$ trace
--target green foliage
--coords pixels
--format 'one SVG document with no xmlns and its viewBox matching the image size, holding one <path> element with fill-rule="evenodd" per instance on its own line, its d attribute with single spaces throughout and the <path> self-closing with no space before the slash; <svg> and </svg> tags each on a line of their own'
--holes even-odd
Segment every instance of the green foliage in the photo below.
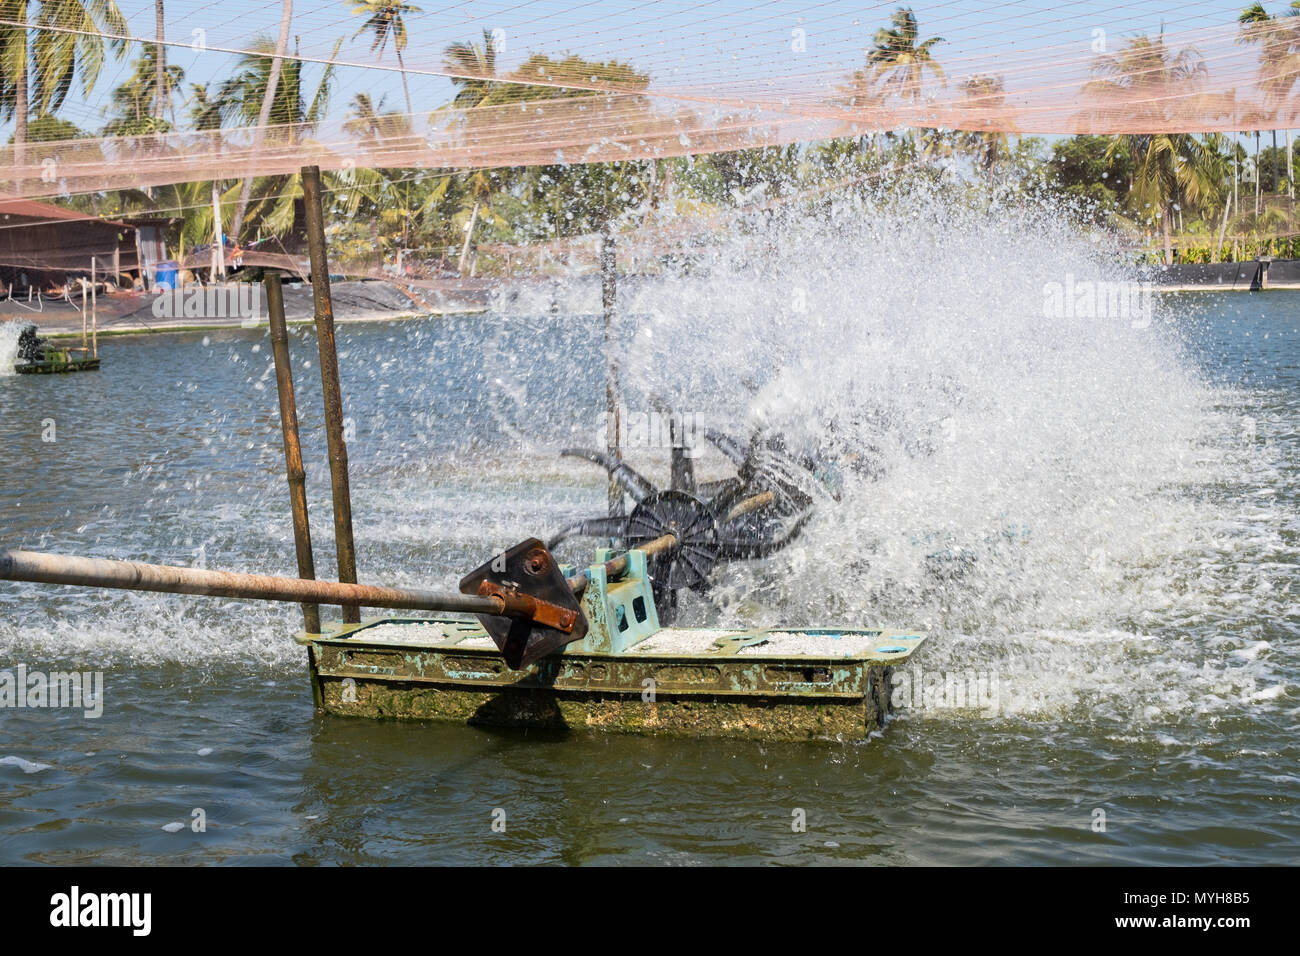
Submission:
<svg viewBox="0 0 1300 956">
<path fill-rule="evenodd" d="M 132 75 L 114 90 L 111 97 L 111 118 L 103 129 L 103 136 L 132 136 L 168 132 L 173 128 L 171 124 L 155 115 L 157 100 L 157 47 L 150 45 L 144 48 L 142 57 L 134 62 Z M 179 89 L 184 77 L 184 69 L 176 64 L 165 65 L 164 80 L 164 101 L 170 103 L 175 92 Z"/>
<path fill-rule="evenodd" d="M 1132 154 L 1125 145 L 1110 153 L 1111 137 L 1082 135 L 1057 141 L 1052 147 L 1052 154 L 1045 167 L 1046 184 L 1050 191 L 1076 202 L 1079 208 L 1091 212 L 1093 220 L 1100 222 L 1117 212 L 1126 201 L 1133 172 Z"/>
<path fill-rule="evenodd" d="M 38 113 L 56 112 L 62 105 L 71 89 L 74 79 L 79 77 L 84 91 L 88 92 L 94 87 L 105 61 L 106 49 L 120 57 L 125 49 L 125 41 L 118 39 L 105 41 L 101 33 L 120 36 L 130 34 L 126 20 L 113 0 L 42 0 L 35 18 L 36 31 L 31 46 L 33 104 Z M 61 30 L 43 29 L 60 26 Z"/>
<path fill-rule="evenodd" d="M 80 129 L 74 124 L 68 121 L 49 114 L 44 114 L 30 121 L 28 128 L 27 142 L 31 143 L 52 142 L 89 138 L 92 134 Z M 11 134 L 8 143 L 13 144 L 14 139 Z"/>
<path fill-rule="evenodd" d="M 1293 183 L 1300 179 L 1300 150 L 1293 145 L 1291 160 L 1292 172 L 1289 180 L 1287 170 L 1287 151 L 1284 145 L 1263 147 L 1260 151 L 1258 162 L 1261 190 L 1266 193 L 1279 193 L 1287 191 L 1289 182 Z"/>
</svg>

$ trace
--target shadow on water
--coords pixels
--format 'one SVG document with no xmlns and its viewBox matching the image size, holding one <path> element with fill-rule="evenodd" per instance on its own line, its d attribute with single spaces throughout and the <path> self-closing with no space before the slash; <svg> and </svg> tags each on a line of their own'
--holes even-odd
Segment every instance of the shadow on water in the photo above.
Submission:
<svg viewBox="0 0 1300 956">
<path fill-rule="evenodd" d="M 312 722 L 310 752 L 294 813 L 312 822 L 303 829 L 308 844 L 293 855 L 295 863 L 652 863 L 908 861 L 908 856 L 887 833 L 881 813 L 884 788 L 916 785 L 933 761 L 927 753 L 894 750 L 879 739 L 860 744 L 769 744 L 596 733 L 549 728 L 542 730 L 317 716 Z"/>
</svg>

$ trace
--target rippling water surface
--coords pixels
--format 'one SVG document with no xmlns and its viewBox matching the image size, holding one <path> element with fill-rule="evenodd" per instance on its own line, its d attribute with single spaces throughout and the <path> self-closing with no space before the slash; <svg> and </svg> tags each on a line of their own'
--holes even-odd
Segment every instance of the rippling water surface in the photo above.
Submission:
<svg viewBox="0 0 1300 956">
<path fill-rule="evenodd" d="M 741 431 L 764 424 L 843 462 L 840 500 L 822 509 L 795 547 L 765 563 L 724 569 L 711 596 L 684 609 L 691 622 L 897 624 L 928 629 L 932 639 L 910 664 L 917 683 L 959 674 L 992 688 L 981 706 L 949 706 L 923 695 L 869 742 L 796 745 L 530 733 L 327 718 L 313 713 L 294 607 L 0 584 L 0 665 L 104 671 L 104 716 L 40 709 L 0 710 L 0 863 L 239 863 L 520 862 L 1293 863 L 1300 860 L 1297 538 L 1300 516 L 1300 292 L 1163 297 L 1150 327 L 1094 318 L 1056 324 L 1042 318 L 1040 281 L 1062 272 L 1062 250 L 1005 231 L 963 239 L 1017 255 L 1025 292 L 975 266 L 933 286 L 898 277 L 897 262 L 861 264 L 849 274 L 807 272 L 820 238 L 808 237 L 759 275 L 737 254 L 704 279 L 629 288 L 622 368 L 630 408 L 646 408 L 658 396 Z M 362 579 L 446 587 L 501 546 L 601 510 L 605 482 L 591 467 L 558 457 L 561 446 L 594 443 L 603 388 L 595 288 L 567 287 L 554 315 L 548 290 L 512 299 L 488 315 L 347 326 L 338 331 Z M 102 340 L 100 373 L 65 377 L 0 376 L 0 546 L 287 574 L 295 573 L 269 341 L 265 329 Z M 300 329 L 292 338 L 319 571 L 331 574 L 332 546 L 314 336 Z M 940 550 L 968 558 L 964 575 L 937 577 L 926 558 Z M 661 452 L 633 452 L 650 475 L 665 477 Z M 206 833 L 188 828 L 196 808 L 206 814 Z M 795 808 L 806 811 L 807 832 L 791 830 Z M 506 811 L 506 833 L 491 829 L 496 808 Z M 705 455 L 699 467 L 725 474 L 721 461 Z"/>
</svg>

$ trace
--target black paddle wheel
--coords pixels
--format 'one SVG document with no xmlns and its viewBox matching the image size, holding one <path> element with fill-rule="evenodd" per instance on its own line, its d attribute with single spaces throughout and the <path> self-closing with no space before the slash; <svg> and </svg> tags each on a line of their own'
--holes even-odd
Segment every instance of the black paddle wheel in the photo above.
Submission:
<svg viewBox="0 0 1300 956">
<path fill-rule="evenodd" d="M 611 480 L 635 502 L 631 512 L 586 519 L 561 530 L 548 543 L 552 549 L 571 536 L 585 536 L 609 539 L 615 547 L 636 550 L 672 534 L 675 546 L 650 552 L 649 569 L 661 622 L 670 623 L 675 613 L 679 590 L 705 591 L 711 571 L 722 561 L 757 559 L 778 551 L 797 537 L 818 503 L 831 497 L 813 462 L 790 454 L 779 437 L 757 433 L 747 442 L 709 428 L 703 433 L 706 440 L 734 464 L 736 476 L 716 481 L 696 483 L 691 449 L 684 444 L 672 445 L 670 486 L 663 490 L 623 461 L 595 449 L 564 449 L 562 455 L 582 458 L 604 467 Z"/>
</svg>

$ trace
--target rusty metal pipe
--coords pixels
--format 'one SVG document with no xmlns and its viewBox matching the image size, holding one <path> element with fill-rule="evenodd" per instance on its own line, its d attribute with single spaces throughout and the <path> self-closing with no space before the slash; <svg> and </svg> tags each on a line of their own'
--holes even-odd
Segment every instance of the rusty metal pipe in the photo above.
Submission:
<svg viewBox="0 0 1300 956">
<path fill-rule="evenodd" d="M 322 190 L 319 166 L 302 167 L 301 175 L 314 302 L 332 490 L 336 547 L 339 581 L 345 583 L 356 583 L 357 579 L 347 454 L 342 409 L 342 403 L 323 218 Z M 360 621 L 360 607 L 343 606 L 343 623 L 355 623 Z"/>
<path fill-rule="evenodd" d="M 279 405 L 297 563 L 300 579 L 315 580 L 314 560 L 312 551 L 305 485 L 305 471 L 302 460 L 288 341 L 281 276 L 271 271 L 264 280 L 268 303 L 268 315 L 277 383 Z M 318 604 L 303 604 L 304 628 L 307 633 L 320 633 L 320 613 Z"/>
<path fill-rule="evenodd" d="M 135 562 L 38 553 L 17 550 L 0 552 L 0 580 L 221 597 L 239 599 L 289 602 L 530 617 L 534 602 L 525 595 L 482 596 L 417 589 L 396 588 L 148 564 Z"/>
</svg>

